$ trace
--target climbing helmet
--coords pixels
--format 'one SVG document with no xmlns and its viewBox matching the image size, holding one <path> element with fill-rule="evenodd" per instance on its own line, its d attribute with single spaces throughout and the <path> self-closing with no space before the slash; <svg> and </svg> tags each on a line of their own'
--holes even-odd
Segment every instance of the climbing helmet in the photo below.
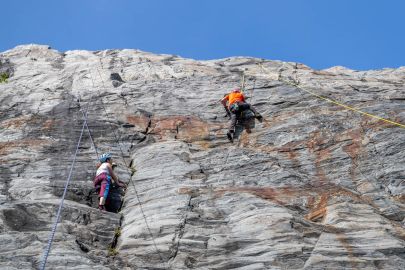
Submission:
<svg viewBox="0 0 405 270">
<path fill-rule="evenodd" d="M 100 156 L 99 160 L 101 163 L 106 162 L 106 160 L 111 158 L 112 157 L 111 153 L 105 153 Z"/>
<path fill-rule="evenodd" d="M 232 93 L 240 93 L 241 92 L 240 89 L 236 88 L 237 89 L 232 90 Z"/>
</svg>

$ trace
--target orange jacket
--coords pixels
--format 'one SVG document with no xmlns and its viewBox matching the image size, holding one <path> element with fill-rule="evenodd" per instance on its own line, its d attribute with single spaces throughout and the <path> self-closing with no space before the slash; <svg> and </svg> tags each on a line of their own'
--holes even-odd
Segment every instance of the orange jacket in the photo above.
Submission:
<svg viewBox="0 0 405 270">
<path fill-rule="evenodd" d="M 245 98 L 243 94 L 241 93 L 233 93 L 233 92 L 227 95 L 222 99 L 222 103 L 225 105 L 226 105 L 226 101 L 228 101 L 228 107 L 229 107 L 236 102 L 245 102 Z"/>
</svg>

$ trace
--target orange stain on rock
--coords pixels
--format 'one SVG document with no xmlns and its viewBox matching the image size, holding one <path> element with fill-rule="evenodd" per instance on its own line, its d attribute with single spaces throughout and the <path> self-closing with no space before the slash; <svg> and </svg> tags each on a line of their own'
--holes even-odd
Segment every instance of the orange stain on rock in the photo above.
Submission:
<svg viewBox="0 0 405 270">
<path fill-rule="evenodd" d="M 378 131 L 388 128 L 398 127 L 397 126 L 388 122 L 369 117 L 370 116 L 364 116 L 363 115 L 362 120 L 360 125 L 364 128 L 371 129 L 374 131 Z M 402 120 L 399 117 L 395 116 L 392 118 L 387 120 L 391 120 L 398 123 L 401 123 Z"/>
<path fill-rule="evenodd" d="M 281 192 L 273 188 L 267 187 L 263 188 L 237 188 L 229 191 L 231 191 L 244 192 L 252 194 L 263 199 L 272 201 L 276 202 L 281 205 L 285 204 L 284 203 L 281 199 L 282 199 Z"/>
<path fill-rule="evenodd" d="M 311 133 L 310 138 L 311 139 L 307 142 L 307 146 L 309 150 L 309 151 L 315 154 L 315 162 L 316 174 L 321 185 L 325 185 L 328 181 L 324 170 L 322 164 L 323 161 L 328 160 L 331 156 L 331 154 L 328 148 L 325 148 L 321 149 L 321 146 L 327 142 L 319 131 L 318 131 Z"/>
<path fill-rule="evenodd" d="M 348 237 L 342 232 L 336 234 L 336 239 L 342 244 L 343 248 L 347 251 L 347 255 L 353 269 L 359 269 L 357 266 L 357 262 L 354 260 L 355 256 L 354 257 L 353 247 L 350 245 Z"/>
<path fill-rule="evenodd" d="M 17 129 L 22 127 L 23 126 L 28 124 L 31 119 L 31 117 L 29 116 L 22 116 L 13 118 L 3 121 L 0 125 L 3 126 L 5 128 L 13 128 Z"/>
<path fill-rule="evenodd" d="M 357 130 L 352 130 L 347 132 L 344 136 L 348 136 L 351 140 L 352 142 L 349 144 L 343 147 L 343 151 L 344 151 L 350 156 L 352 164 L 350 170 L 350 175 L 353 183 L 356 183 L 357 177 L 356 169 L 358 165 L 358 159 L 362 152 L 362 143 L 363 135 L 360 129 L 355 129 Z"/>
<path fill-rule="evenodd" d="M 238 144 L 240 147 L 244 147 L 250 145 L 250 134 L 246 133 L 247 132 L 243 132 L 240 136 L 240 138 Z"/>
<path fill-rule="evenodd" d="M 200 146 L 203 150 L 207 150 L 214 147 L 214 143 L 213 145 L 210 141 L 197 141 L 196 144 Z"/>
<path fill-rule="evenodd" d="M 146 131 L 147 128 L 149 124 L 150 118 L 147 116 L 143 115 L 137 116 L 139 115 L 128 115 L 127 114 L 126 119 L 128 123 L 136 126 L 140 128 L 141 129 Z"/>
<path fill-rule="evenodd" d="M 154 136 L 159 140 L 176 139 L 188 142 L 204 142 L 208 140 L 210 136 L 224 136 L 223 131 L 228 125 L 221 123 L 210 123 L 196 116 L 175 115 L 167 116 L 153 116 L 149 117 L 148 115 L 126 115 L 126 122 L 137 127 Z M 209 148 L 212 143 L 206 143 L 202 146 Z"/>
<path fill-rule="evenodd" d="M 52 128 L 56 126 L 60 121 L 56 121 L 52 119 L 49 119 L 45 121 L 42 126 L 42 130 L 44 131 L 48 131 L 52 130 Z"/>
<path fill-rule="evenodd" d="M 292 199 L 303 196 L 308 196 L 308 194 L 311 194 L 311 191 L 305 188 L 289 187 L 274 188 L 268 187 L 231 187 L 229 188 L 220 188 L 215 190 L 217 195 L 222 196 L 226 192 L 246 193 L 251 194 L 266 200 L 272 201 L 280 205 L 286 205 L 290 203 Z"/>
<path fill-rule="evenodd" d="M 296 149 L 298 147 L 302 145 L 303 143 L 300 141 L 292 141 L 294 142 L 290 142 L 278 148 L 275 148 L 278 152 L 285 153 L 287 156 L 292 162 L 295 167 L 298 167 L 300 164 L 298 158 L 298 153 Z"/>
<path fill-rule="evenodd" d="M 12 151 L 17 151 L 19 147 L 20 148 L 29 149 L 35 149 L 41 146 L 49 144 L 50 143 L 46 140 L 40 139 L 22 139 L 24 140 L 20 140 L 5 142 L 0 142 L 0 153 L 1 155 L 5 155 Z"/>
<path fill-rule="evenodd" d="M 5 128 L 9 128 L 20 129 L 24 126 L 28 126 L 41 127 L 43 131 L 48 131 L 52 129 L 56 124 L 57 123 L 56 121 L 52 119 L 47 119 L 46 121 L 43 117 L 31 116 L 22 116 L 14 118 L 1 122 L 0 126 L 1 126 Z"/>
<path fill-rule="evenodd" d="M 156 135 L 163 139 L 173 138 L 190 142 L 208 139 L 209 135 L 209 129 L 210 127 L 208 123 L 195 116 L 163 116 L 161 117 L 153 117 L 151 120 L 151 130 L 147 133 Z"/>
<path fill-rule="evenodd" d="M 326 194 L 322 194 L 317 204 L 305 217 L 306 218 L 309 220 L 313 221 L 317 221 L 322 218 L 322 219 L 326 216 L 327 210 L 327 206 L 329 199 L 329 194 L 325 193 Z M 311 203 L 314 204 L 314 202 Z"/>
<path fill-rule="evenodd" d="M 209 137 L 211 125 L 197 117 L 193 116 L 173 115 L 175 116 L 155 116 L 151 118 L 151 127 L 148 133 L 158 136 L 161 140 L 169 139 L 169 138 L 182 140 L 188 142 L 204 140 L 208 139 Z"/>
<path fill-rule="evenodd" d="M 294 187 L 282 187 L 278 188 L 266 187 L 241 187 L 209 188 L 183 187 L 178 190 L 178 194 L 187 194 L 194 197 L 204 194 L 212 194 L 214 199 L 221 197 L 226 193 L 245 193 L 253 195 L 264 200 L 269 201 L 281 206 L 294 206 L 297 201 L 300 207 L 305 207 L 308 211 L 304 218 L 313 222 L 323 222 L 328 213 L 328 204 L 333 198 L 346 201 L 350 199 L 358 203 L 366 204 L 372 206 L 378 213 L 379 209 L 369 198 L 354 193 L 338 186 L 332 185 L 317 187 L 306 185 L 308 186 Z M 326 232 L 337 234 L 342 232 L 341 229 L 325 224 Z M 405 234 L 403 229 L 398 229 L 398 235 L 403 238 Z"/>
<path fill-rule="evenodd" d="M 186 117 L 179 123 L 178 128 L 178 133 L 177 138 L 181 140 L 186 140 L 184 141 L 190 142 L 198 140 L 205 140 L 209 138 L 209 127 L 208 123 L 203 121 L 200 118 L 192 116 L 190 117 Z"/>
<path fill-rule="evenodd" d="M 343 147 L 343 149 L 353 160 L 357 160 L 357 159 L 360 154 L 362 146 L 362 137 L 363 137 L 360 131 L 361 130 L 352 130 L 347 133 L 348 136 L 352 139 L 352 143 L 347 145 Z"/>
<path fill-rule="evenodd" d="M 401 195 L 397 195 L 393 196 L 393 199 L 401 203 L 405 204 L 405 194 L 399 194 Z"/>
</svg>

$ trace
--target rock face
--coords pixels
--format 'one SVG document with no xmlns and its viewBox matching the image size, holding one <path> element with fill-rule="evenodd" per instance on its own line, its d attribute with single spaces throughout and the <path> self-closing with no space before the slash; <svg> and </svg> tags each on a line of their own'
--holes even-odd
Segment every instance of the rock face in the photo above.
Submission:
<svg viewBox="0 0 405 270">
<path fill-rule="evenodd" d="M 25 45 L 0 53 L 0 70 L 10 74 L 8 82 L 0 84 L 0 269 L 38 269 L 57 211 L 87 113 L 89 132 L 84 129 L 60 221 L 46 266 L 49 269 L 218 269 L 405 269 L 405 188 L 405 128 L 350 111 L 320 99 L 300 89 L 307 89 L 317 94 L 396 122 L 405 123 L 405 68 L 360 72 L 338 67 L 317 71 L 300 64 L 241 57 L 208 61 L 197 61 L 170 55 L 156 55 L 135 50 L 79 51 L 58 52 L 46 46 Z M 120 213 L 101 212 L 93 207 L 92 183 L 97 155 L 91 140 L 99 153 L 112 152 L 118 165 L 116 172 L 128 186 Z M 233 145 L 228 142 L 225 135 L 228 124 L 219 101 L 225 93 L 241 84 L 244 73 L 247 100 L 266 118 L 249 135 L 245 131 Z"/>
</svg>

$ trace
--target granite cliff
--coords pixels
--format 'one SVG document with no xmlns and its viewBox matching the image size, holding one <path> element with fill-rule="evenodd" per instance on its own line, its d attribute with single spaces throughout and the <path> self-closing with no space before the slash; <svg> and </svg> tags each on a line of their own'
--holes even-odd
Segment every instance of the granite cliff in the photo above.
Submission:
<svg viewBox="0 0 405 270">
<path fill-rule="evenodd" d="M 364 71 L 355 71 L 341 67 L 316 71 L 302 64 L 241 57 L 207 61 L 198 61 L 171 55 L 157 55 L 136 50 L 79 51 L 59 52 L 46 46 L 25 45 L 0 53 L 0 72 L 9 77 L 0 86 L 0 269 L 38 269 L 55 218 L 86 114 L 88 129 L 84 129 L 60 221 L 46 265 L 47 269 L 216 269 L 405 269 L 405 171 L 405 131 L 403 127 L 351 111 L 321 99 L 302 90 L 307 89 L 319 95 L 398 123 L 405 124 L 405 68 Z M 112 152 L 118 165 L 116 172 L 128 185 L 120 213 L 101 212 L 93 207 L 92 182 L 97 157 L 91 137 L 99 152 Z M 248 99 L 266 119 L 250 134 L 243 133 L 239 141 L 231 145 L 226 138 L 227 119 L 218 100 L 228 91 L 240 85 L 243 77 Z"/>
</svg>

